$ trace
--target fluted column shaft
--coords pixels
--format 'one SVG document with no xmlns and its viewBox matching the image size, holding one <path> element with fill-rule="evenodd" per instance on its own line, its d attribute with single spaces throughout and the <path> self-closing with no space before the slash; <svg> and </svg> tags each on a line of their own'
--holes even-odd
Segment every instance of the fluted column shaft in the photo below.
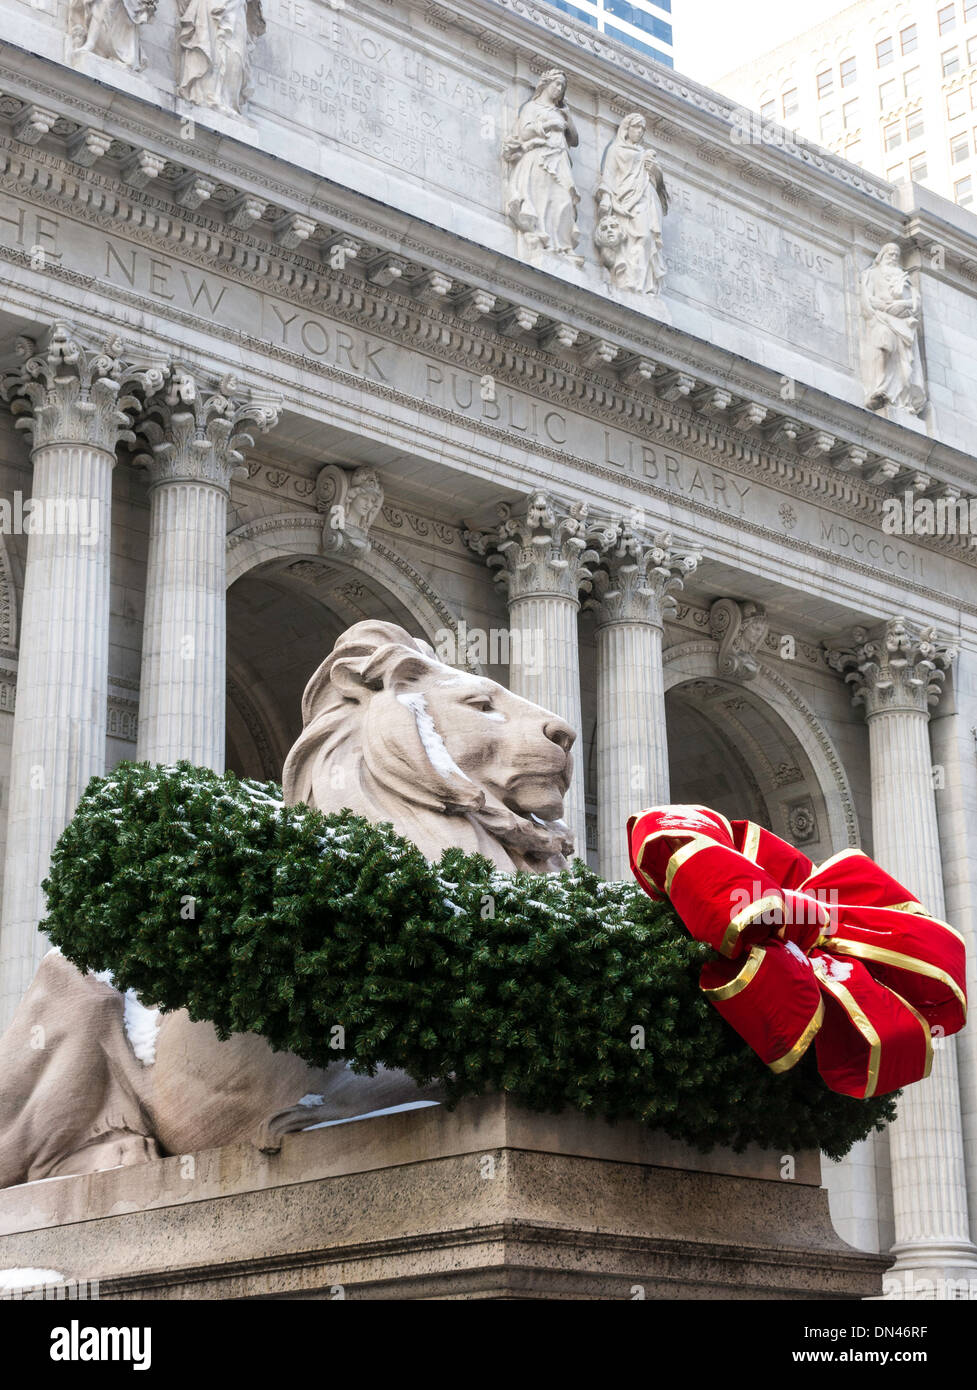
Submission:
<svg viewBox="0 0 977 1390">
<path fill-rule="evenodd" d="M 32 497 L 37 503 L 69 499 L 82 500 L 95 520 L 95 532 L 88 544 L 77 534 L 35 532 L 29 536 L 20 634 L 16 708 L 13 723 L 4 879 L 2 970 L 5 1022 L 29 985 L 46 944 L 36 927 L 46 910 L 41 884 L 49 869 L 51 850 L 70 818 L 90 777 L 104 772 L 108 671 L 110 507 L 114 453 L 78 444 L 48 446 L 35 450 Z"/>
<path fill-rule="evenodd" d="M 230 480 L 242 468 L 241 446 L 253 443 L 250 434 L 234 432 L 247 423 L 267 431 L 277 420 L 276 408 L 255 406 L 234 398 L 236 382 L 226 377 L 217 389 L 209 389 L 184 368 L 175 366 L 168 390 L 139 423 L 139 431 L 149 448 L 135 460 L 150 471 L 150 531 L 147 567 L 147 593 L 143 632 L 137 758 L 162 764 L 185 760 L 221 772 L 225 759 L 226 653 L 226 523 Z"/>
<path fill-rule="evenodd" d="M 662 650 L 664 614 L 674 603 L 674 595 L 698 564 L 698 554 L 677 552 L 667 531 L 645 536 L 620 520 L 595 529 L 587 536 L 593 550 L 592 597 L 586 602 L 597 614 L 597 675 L 598 685 L 597 754 L 599 870 L 608 879 L 631 879 L 626 831 L 629 817 L 652 805 L 667 803 L 669 796 L 668 759 Z"/>
<path fill-rule="evenodd" d="M 144 619 L 137 758 L 165 764 L 183 759 L 221 772 L 225 756 L 226 644 L 226 537 L 227 493 L 223 488 L 203 482 L 181 480 L 161 482 L 151 490 L 146 606 Z"/>
<path fill-rule="evenodd" d="M 582 722 L 579 666 L 578 623 L 579 602 L 557 594 L 541 594 L 512 599 L 509 605 L 510 641 L 509 684 L 514 693 L 558 715 L 580 734 Z M 572 750 L 573 773 L 564 804 L 564 818 L 574 839 L 576 854 L 586 858 L 586 823 L 581 739 L 579 735 Z"/>
<path fill-rule="evenodd" d="M 857 629 L 854 647 L 828 654 L 833 666 L 847 670 L 857 701 L 864 703 L 869 728 L 872 793 L 873 853 L 879 864 L 906 886 L 933 916 L 944 916 L 944 896 L 929 734 L 929 707 L 938 700 L 944 668 L 953 656 L 930 630 L 920 630 L 897 618 L 873 633 Z M 898 1117 L 889 1130 L 895 1229 L 894 1266 L 887 1276 L 889 1290 L 897 1296 L 912 1297 L 931 1286 L 938 1296 L 949 1280 L 977 1278 L 977 1251 L 970 1239 L 956 1047 L 953 1038 L 936 1039 L 931 1077 L 904 1089 L 898 1104 Z"/>
<path fill-rule="evenodd" d="M 501 524 L 493 532 L 466 532 L 467 543 L 487 561 L 508 602 L 510 641 L 509 683 L 513 692 L 560 716 L 574 730 L 573 772 L 564 803 L 564 818 L 574 842 L 575 854 L 586 859 L 586 826 L 579 660 L 578 619 L 581 589 L 590 590 L 589 562 L 597 556 L 587 545 L 585 504 L 562 505 L 543 492 L 535 492 L 517 513 L 505 507 Z"/>
<path fill-rule="evenodd" d="M 65 324 L 56 324 L 43 351 L 34 355 L 34 343 L 21 339 L 24 367 L 4 379 L 3 390 L 20 427 L 33 435 L 32 526 L 28 537 L 12 747 L 0 943 L 0 1028 L 5 1026 L 30 982 L 47 944 L 36 928 L 47 910 L 41 885 L 49 870 L 51 852 L 91 777 L 104 772 L 107 715 L 112 473 L 118 440 L 132 437 L 130 412 L 141 404 L 124 390 L 129 385 L 151 395 L 163 382 L 159 370 L 136 372 L 118 360 L 119 342 L 99 348 L 84 344 Z"/>
<path fill-rule="evenodd" d="M 597 627 L 597 687 L 598 709 L 596 761 L 597 767 L 599 866 L 602 876 L 612 880 L 630 879 L 626 824 L 628 817 L 648 806 L 669 802 L 669 780 L 665 714 L 661 627 L 645 621 L 607 621 Z"/>
</svg>

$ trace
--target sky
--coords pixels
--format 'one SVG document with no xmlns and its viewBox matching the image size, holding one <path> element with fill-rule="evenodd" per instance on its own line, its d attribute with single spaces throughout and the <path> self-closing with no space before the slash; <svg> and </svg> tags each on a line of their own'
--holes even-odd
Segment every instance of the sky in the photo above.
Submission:
<svg viewBox="0 0 977 1390">
<path fill-rule="evenodd" d="M 672 17 L 675 46 L 675 68 L 679 72 L 705 84 L 746 62 L 758 52 L 764 52 L 847 7 L 851 0 L 764 0 L 672 0 Z"/>
</svg>

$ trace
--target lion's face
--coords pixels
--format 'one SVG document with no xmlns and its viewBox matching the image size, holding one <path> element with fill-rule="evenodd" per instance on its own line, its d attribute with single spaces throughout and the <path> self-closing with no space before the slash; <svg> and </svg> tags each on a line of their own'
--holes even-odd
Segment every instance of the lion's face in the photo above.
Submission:
<svg viewBox="0 0 977 1390">
<path fill-rule="evenodd" d="M 576 734 L 562 719 L 487 679 L 443 664 L 429 645 L 389 622 L 361 622 L 347 631 L 309 682 L 303 702 L 304 731 L 287 758 L 283 778 L 286 802 L 307 802 L 328 813 L 347 807 L 374 820 L 389 819 L 433 858 L 449 845 L 471 846 L 471 828 L 464 820 L 478 821 L 481 831 L 522 854 L 555 863 L 567 836 L 561 817 L 572 768 L 570 753 Z"/>
<path fill-rule="evenodd" d="M 572 769 L 570 752 L 576 734 L 560 718 L 509 692 L 496 682 L 432 662 L 430 668 L 404 685 L 376 693 L 371 701 L 364 719 L 364 743 L 385 758 L 396 749 L 398 758 L 421 759 L 420 778 L 433 774 L 454 787 L 461 778 L 520 816 L 548 821 L 560 819 Z M 368 750 L 367 763 L 375 761 Z"/>
</svg>

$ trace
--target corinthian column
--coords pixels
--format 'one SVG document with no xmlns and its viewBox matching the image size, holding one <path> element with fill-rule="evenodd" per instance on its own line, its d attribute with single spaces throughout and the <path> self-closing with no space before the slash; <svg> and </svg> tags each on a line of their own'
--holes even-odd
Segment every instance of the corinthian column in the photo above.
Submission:
<svg viewBox="0 0 977 1390">
<path fill-rule="evenodd" d="M 497 582 L 506 591 L 509 615 L 509 680 L 511 691 L 561 716 L 578 735 L 573 751 L 573 774 L 565 802 L 565 818 L 579 856 L 586 857 L 585 811 L 581 738 L 582 726 L 577 622 L 581 587 L 590 588 L 589 562 L 596 558 L 585 537 L 586 505 L 579 503 L 563 508 L 541 492 L 532 495 L 524 511 L 506 517 L 492 533 L 465 533 L 469 544 L 495 569 Z"/>
<path fill-rule="evenodd" d="M 626 825 L 628 817 L 645 807 L 669 801 L 669 788 L 662 650 L 664 616 L 685 579 L 697 566 L 698 556 L 674 553 L 670 534 L 663 532 L 644 539 L 621 522 L 589 537 L 600 555 L 600 564 L 593 572 L 593 596 L 587 603 L 597 614 L 597 778 L 599 870 L 608 879 L 630 878 Z"/>
<path fill-rule="evenodd" d="M 275 407 L 251 405 L 234 398 L 235 382 L 228 376 L 217 390 L 202 388 L 184 369 L 175 369 L 166 395 L 148 410 L 138 429 L 150 447 L 134 461 L 148 469 L 150 480 L 150 528 L 141 672 L 137 759 L 168 764 L 183 759 L 221 772 L 225 757 L 226 641 L 226 517 L 231 478 L 244 469 L 241 449 L 254 441 L 240 426 L 250 423 L 265 432 L 278 420 Z"/>
<path fill-rule="evenodd" d="M 935 917 L 944 916 L 944 898 L 928 724 L 931 707 L 938 703 L 945 671 L 955 654 L 932 629 L 918 628 L 899 616 L 870 631 L 855 628 L 850 645 L 828 648 L 828 662 L 852 685 L 854 702 L 863 705 L 869 726 L 874 856 L 881 865 L 902 882 Z M 896 1261 L 886 1280 L 898 1297 L 939 1297 L 948 1280 L 977 1278 L 977 1250 L 970 1240 L 955 1037 L 935 1040 L 932 1076 L 905 1089 L 898 1103 L 898 1117 L 889 1131 L 896 1241 L 892 1251 Z"/>
<path fill-rule="evenodd" d="M 32 435 L 33 484 L 20 639 L 16 708 L 13 725 L 0 952 L 0 1025 L 5 1025 L 31 980 L 45 945 L 36 927 L 46 908 L 40 884 L 48 872 L 51 851 L 91 776 L 104 772 L 108 667 L 110 521 L 112 475 L 119 439 L 132 440 L 131 412 L 142 404 L 131 389 L 150 395 L 162 386 L 164 377 L 158 369 L 137 371 L 120 361 L 120 340 L 93 349 L 63 323 L 55 324 L 45 350 L 35 354 L 30 340 L 21 340 L 25 364 L 2 383 L 19 427 Z"/>
</svg>

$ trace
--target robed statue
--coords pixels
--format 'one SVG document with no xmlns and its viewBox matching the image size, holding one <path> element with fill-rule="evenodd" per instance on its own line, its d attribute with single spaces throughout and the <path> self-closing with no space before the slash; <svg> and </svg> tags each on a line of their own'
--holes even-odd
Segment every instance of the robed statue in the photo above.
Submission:
<svg viewBox="0 0 977 1390">
<path fill-rule="evenodd" d="M 573 180 L 570 150 L 578 145 L 578 135 L 565 101 L 567 82 L 565 74 L 553 68 L 541 75 L 532 98 L 520 109 L 514 131 L 503 141 L 502 156 L 508 167 L 506 214 L 516 230 L 518 253 L 531 261 L 544 251 L 569 257 L 579 265 L 583 259 L 573 255 L 580 236 L 576 218 L 579 195 Z"/>
<path fill-rule="evenodd" d="M 256 42 L 266 29 L 259 0 L 178 0 L 180 11 L 179 41 L 181 49 L 179 95 L 190 102 L 219 110 L 231 115 L 239 115 L 249 94 L 252 54 Z"/>
<path fill-rule="evenodd" d="M 68 25 L 73 55 L 86 54 L 118 62 L 134 71 L 140 71 L 145 64 L 140 41 L 140 30 L 155 14 L 157 0 L 69 0 Z"/>
<path fill-rule="evenodd" d="M 668 199 L 662 171 L 654 152 L 642 146 L 646 125 L 644 116 L 633 112 L 622 120 L 615 137 L 606 150 L 596 191 L 597 221 L 594 237 L 601 261 L 607 270 L 612 284 L 618 288 L 655 295 L 661 293 L 665 272 L 665 263 L 662 250 L 662 224 L 668 209 Z"/>
<path fill-rule="evenodd" d="M 899 247 L 893 242 L 882 247 L 872 264 L 863 273 L 861 283 L 862 349 L 862 372 L 866 407 L 876 411 L 892 405 L 918 415 L 925 406 L 926 392 L 919 346 L 920 296 L 902 265 Z"/>
</svg>

